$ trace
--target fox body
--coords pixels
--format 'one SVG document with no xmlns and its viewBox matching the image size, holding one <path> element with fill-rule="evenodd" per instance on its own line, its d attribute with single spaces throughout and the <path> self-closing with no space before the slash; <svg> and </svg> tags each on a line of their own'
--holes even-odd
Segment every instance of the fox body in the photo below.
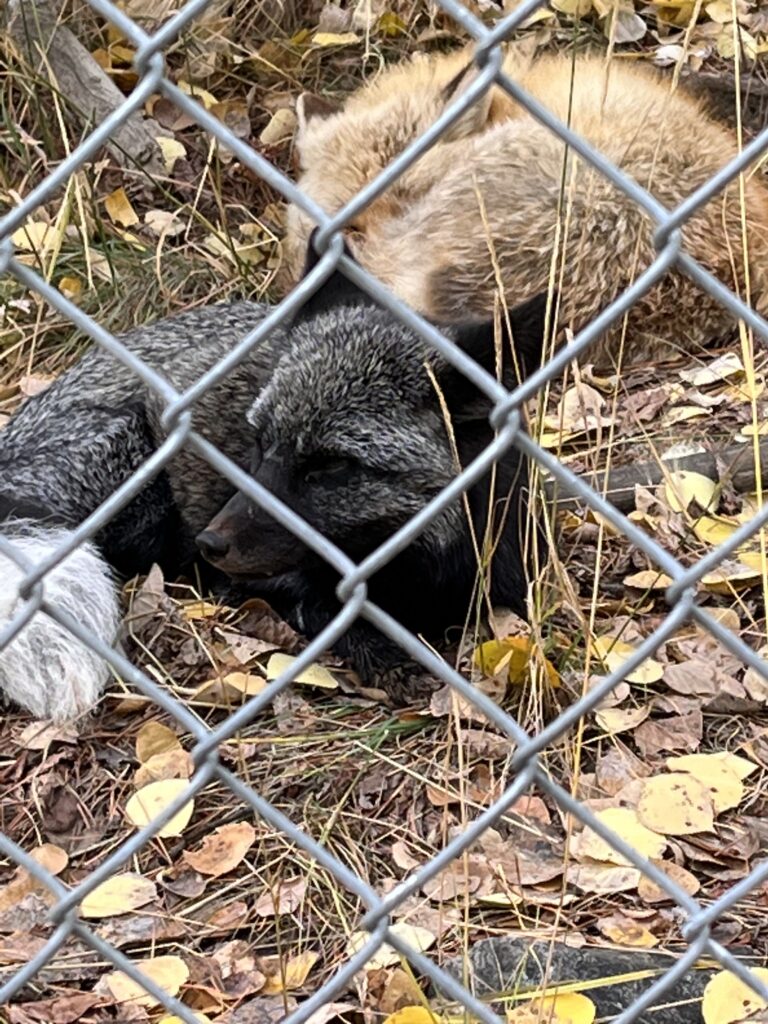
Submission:
<svg viewBox="0 0 768 1024">
<path fill-rule="evenodd" d="M 440 403 L 448 403 L 460 463 L 467 464 L 493 437 L 481 393 L 408 330 L 337 274 L 310 302 L 292 327 L 275 331 L 221 383 L 202 396 L 194 408 L 193 427 L 353 559 L 364 558 L 436 495 L 456 475 L 455 456 Z M 113 643 L 119 615 L 114 573 L 136 573 L 157 559 L 170 570 L 180 569 L 194 557 L 195 543 L 224 576 L 234 577 L 251 592 L 264 593 L 287 618 L 309 635 L 316 635 L 341 609 L 334 592 L 339 576 L 318 556 L 225 481 L 195 453 L 184 448 L 92 542 L 79 548 L 45 578 L 46 599 L 74 616 L 107 644 Z M 166 436 L 161 423 L 162 404 L 125 368 L 102 350 L 93 350 L 42 394 L 28 400 L 0 435 L 0 517 L 3 535 L 33 562 L 47 554 L 150 456 Z M 368 596 L 413 631 L 434 636 L 465 619 L 476 582 L 477 562 L 464 505 L 460 500 L 443 511 L 406 550 L 371 578 Z M 107 678 L 105 664 L 41 611 L 0 654 L 0 690 L 40 717 L 69 718 L 93 705 Z M 196 310 L 135 331 L 123 338 L 125 345 L 179 389 L 187 388 L 263 319 L 265 307 L 250 302 Z M 526 585 L 521 540 L 526 473 L 514 448 L 499 461 L 492 488 L 489 477 L 474 485 L 467 496 L 475 531 L 481 538 L 490 524 L 496 547 L 488 571 L 490 599 L 524 611 Z M 391 641 L 361 620 L 335 646 L 363 676 L 394 681 L 402 676 L 404 655 Z M 529 354 L 531 366 L 540 358 L 545 296 L 513 312 L 516 350 Z M 492 369 L 497 359 L 493 325 L 472 324 L 449 331 L 468 353 Z M 23 603 L 17 593 L 22 571 L 0 555 L 0 627 L 20 612 Z"/>
<path fill-rule="evenodd" d="M 361 263 L 414 308 L 430 318 L 451 322 L 490 313 L 500 285 L 510 306 L 542 291 L 554 280 L 560 292 L 559 324 L 581 330 L 652 263 L 654 222 L 636 204 L 496 86 L 460 117 L 457 123 L 349 226 L 349 242 Z M 653 71 L 598 57 L 544 56 L 533 60 L 511 47 L 504 70 L 532 96 L 671 210 L 707 181 L 738 153 L 735 137 L 708 115 L 702 101 L 671 87 Z M 307 96 L 300 98 L 297 140 L 301 189 L 333 215 L 435 121 L 475 77 L 469 52 L 393 65 L 349 97 L 339 110 Z M 742 196 L 737 179 L 695 212 L 682 227 L 683 246 L 705 268 L 763 312 L 768 305 L 768 189 L 756 175 L 745 175 Z M 733 329 L 732 315 L 682 273 L 673 269 L 632 305 L 629 314 L 590 348 L 587 359 L 615 363 L 621 348 L 625 362 L 695 351 Z M 285 244 L 288 266 L 295 270 L 312 224 L 303 211 L 290 207 Z"/>
</svg>

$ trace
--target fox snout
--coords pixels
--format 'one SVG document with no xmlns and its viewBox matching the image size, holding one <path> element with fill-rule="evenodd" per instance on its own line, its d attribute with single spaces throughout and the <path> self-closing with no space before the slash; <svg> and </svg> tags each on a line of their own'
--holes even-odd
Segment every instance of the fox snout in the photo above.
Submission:
<svg viewBox="0 0 768 1024">
<path fill-rule="evenodd" d="M 229 575 L 239 577 L 270 578 L 295 568 L 300 564 L 306 551 L 302 543 L 273 519 L 238 493 L 219 512 L 196 538 L 196 543 L 203 557 L 217 568 Z"/>
</svg>

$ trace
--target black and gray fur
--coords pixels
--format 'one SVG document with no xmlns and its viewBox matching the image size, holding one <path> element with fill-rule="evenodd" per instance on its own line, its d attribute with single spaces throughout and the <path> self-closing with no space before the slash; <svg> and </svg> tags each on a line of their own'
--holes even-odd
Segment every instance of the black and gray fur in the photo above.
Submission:
<svg viewBox="0 0 768 1024">
<path fill-rule="evenodd" d="M 442 407 L 427 362 L 449 409 L 460 461 L 465 466 L 493 437 L 480 393 L 389 314 L 381 310 L 340 275 L 334 276 L 289 329 L 276 331 L 226 381 L 201 398 L 194 410 L 194 427 L 354 559 L 364 558 L 455 477 L 455 461 Z M 111 644 L 118 622 L 117 592 L 108 565 L 120 574 L 141 572 L 157 559 L 171 573 L 190 565 L 196 535 L 207 559 L 252 592 L 263 592 L 286 617 L 311 637 L 338 613 L 335 572 L 192 453 L 184 451 L 90 544 L 62 564 L 46 581 L 47 593 Z M 4 532 L 35 560 L 56 545 L 144 462 L 162 440 L 161 405 L 130 372 L 103 351 L 93 350 L 41 395 L 27 401 L 0 436 L 0 515 Z M 464 621 L 478 577 L 477 560 L 462 501 L 442 513 L 411 546 L 371 579 L 368 595 L 412 631 L 438 641 L 448 626 Z M 106 667 L 45 616 L 39 614 L 0 656 L 0 689 L 39 717 L 69 718 L 94 704 L 108 676 Z M 121 340 L 181 390 L 193 383 L 264 317 L 265 306 L 246 302 L 196 310 L 132 332 Z M 526 468 L 512 449 L 499 463 L 492 492 L 488 477 L 470 490 L 469 503 L 478 542 L 490 531 L 497 540 L 492 564 L 485 568 L 491 601 L 525 611 L 526 580 L 522 541 Z M 365 622 L 356 623 L 335 646 L 364 677 L 385 684 L 406 672 L 403 652 Z M 512 314 L 516 355 L 526 369 L 540 359 L 545 300 L 533 300 Z M 461 346 L 490 369 L 496 364 L 493 326 L 471 325 L 449 331 Z M 0 629 L 18 607 L 18 571 L 0 563 Z"/>
</svg>

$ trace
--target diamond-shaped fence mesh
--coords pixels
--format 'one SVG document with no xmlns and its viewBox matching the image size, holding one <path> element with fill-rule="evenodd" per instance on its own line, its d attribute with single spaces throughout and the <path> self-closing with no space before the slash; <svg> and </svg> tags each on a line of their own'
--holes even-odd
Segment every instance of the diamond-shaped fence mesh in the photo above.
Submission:
<svg viewBox="0 0 768 1024">
<path fill-rule="evenodd" d="M 768 664 L 720 621 L 696 604 L 698 582 L 768 522 L 766 507 L 719 547 L 689 569 L 521 429 L 521 407 L 582 353 L 671 267 L 686 274 L 768 342 L 768 322 L 694 261 L 681 242 L 681 229 L 688 219 L 768 148 L 767 129 L 704 186 L 671 211 L 531 97 L 503 72 L 501 46 L 544 0 L 528 0 L 489 29 L 456 0 L 437 0 L 476 42 L 477 78 L 438 120 L 333 217 L 327 215 L 285 176 L 167 77 L 163 53 L 207 6 L 208 0 L 191 0 L 151 36 L 109 0 L 88 0 L 92 9 L 119 29 L 136 49 L 134 65 L 139 80 L 126 100 L 0 221 L 0 269 L 46 300 L 78 328 L 134 372 L 163 401 L 168 438 L 151 459 L 77 529 L 63 546 L 41 564 L 31 564 L 0 536 L 0 550 L 26 573 L 21 589 L 28 603 L 0 637 L 0 649 L 11 641 L 39 610 L 49 615 L 109 663 L 119 675 L 166 712 L 193 738 L 194 775 L 170 806 L 107 855 L 98 867 L 76 884 L 65 885 L 1 832 L 0 849 L 10 864 L 22 867 L 53 895 L 51 938 L 0 988 L 0 1006 L 7 1004 L 74 938 L 92 948 L 103 963 L 116 967 L 145 988 L 168 1012 L 191 1024 L 197 1019 L 188 1005 L 172 997 L 78 915 L 85 897 L 129 862 L 193 796 L 214 781 L 224 785 L 268 827 L 280 832 L 367 908 L 357 927 L 370 937 L 333 975 L 285 1018 L 299 1024 L 339 995 L 382 944 L 389 943 L 425 978 L 473 1017 L 490 1023 L 499 1019 L 491 1007 L 437 964 L 437 956 L 414 949 L 392 926 L 392 912 L 460 856 L 524 794 L 536 786 L 564 812 L 590 828 L 665 893 L 679 913 L 688 950 L 618 1015 L 622 1024 L 636 1019 L 661 999 L 702 955 L 730 970 L 767 1001 L 768 986 L 711 934 L 719 916 L 768 880 L 768 863 L 758 864 L 750 874 L 704 906 L 602 822 L 541 766 L 538 755 L 600 702 L 684 623 L 693 621 L 768 681 Z M 512 393 L 481 373 L 458 348 L 344 255 L 340 232 L 368 205 L 388 190 L 472 104 L 498 85 L 641 208 L 654 221 L 657 256 L 649 268 L 571 343 Z M 11 237 L 30 215 L 104 145 L 130 114 L 159 92 L 234 153 L 238 161 L 321 226 L 316 245 L 324 254 L 313 271 L 223 360 L 182 394 L 15 255 Z M 358 566 L 192 429 L 190 412 L 195 402 L 304 302 L 337 267 L 483 388 L 494 404 L 491 421 L 497 432 L 494 444 L 409 523 Z M 670 612 L 624 663 L 533 736 L 491 699 L 486 697 L 368 598 L 367 581 L 512 444 L 614 527 L 673 580 L 666 594 Z M 341 611 L 279 679 L 211 729 L 159 684 L 46 599 L 45 576 L 108 522 L 183 445 L 192 448 L 223 476 L 302 539 L 340 573 Z M 514 746 L 512 781 L 491 805 L 384 897 L 321 843 L 312 838 L 220 761 L 220 746 L 246 726 L 361 615 L 483 713 Z"/>
</svg>

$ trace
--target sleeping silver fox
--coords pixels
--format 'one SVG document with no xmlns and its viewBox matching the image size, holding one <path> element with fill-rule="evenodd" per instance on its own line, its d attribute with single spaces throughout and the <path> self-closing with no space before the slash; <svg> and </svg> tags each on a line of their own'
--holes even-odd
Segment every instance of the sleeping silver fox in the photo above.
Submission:
<svg viewBox="0 0 768 1024">
<path fill-rule="evenodd" d="M 355 560 L 363 559 L 454 479 L 456 455 L 464 466 L 492 440 L 488 404 L 472 384 L 338 272 L 305 305 L 292 326 L 273 332 L 235 371 L 198 401 L 192 426 Z M 338 613 L 337 573 L 262 510 L 249 502 L 196 454 L 184 449 L 93 541 L 79 548 L 45 578 L 45 594 L 110 645 L 119 625 L 118 577 L 145 571 L 156 560 L 169 572 L 183 571 L 201 551 L 223 579 L 247 580 L 248 593 L 262 593 L 286 619 L 311 637 Z M 43 393 L 25 402 L 0 435 L 0 519 L 3 534 L 33 563 L 49 553 L 155 451 L 164 438 L 161 404 L 130 371 L 101 349 L 93 349 Z M 414 632 L 433 640 L 466 617 L 478 579 L 477 556 L 464 502 L 458 500 L 369 582 L 369 597 Z M 110 674 L 105 662 L 40 611 L 0 654 L 0 691 L 37 717 L 66 721 L 94 706 Z M 263 319 L 267 307 L 249 301 L 194 310 L 133 331 L 121 338 L 125 345 L 180 390 L 190 386 Z M 494 473 L 473 486 L 468 495 L 475 537 L 495 536 L 492 564 L 482 568 L 491 601 L 525 612 L 526 574 L 521 540 L 525 525 L 526 468 L 513 447 L 503 456 Z M 334 646 L 364 678 L 396 689 L 414 668 L 394 643 L 361 619 Z M 505 383 L 540 363 L 547 297 L 541 295 L 512 312 L 515 361 L 505 338 Z M 479 323 L 445 329 L 461 348 L 492 372 L 497 364 L 494 325 Z M 0 630 L 24 606 L 17 589 L 23 572 L 0 555 Z M 317 261 L 311 246 L 308 269 Z"/>
</svg>

